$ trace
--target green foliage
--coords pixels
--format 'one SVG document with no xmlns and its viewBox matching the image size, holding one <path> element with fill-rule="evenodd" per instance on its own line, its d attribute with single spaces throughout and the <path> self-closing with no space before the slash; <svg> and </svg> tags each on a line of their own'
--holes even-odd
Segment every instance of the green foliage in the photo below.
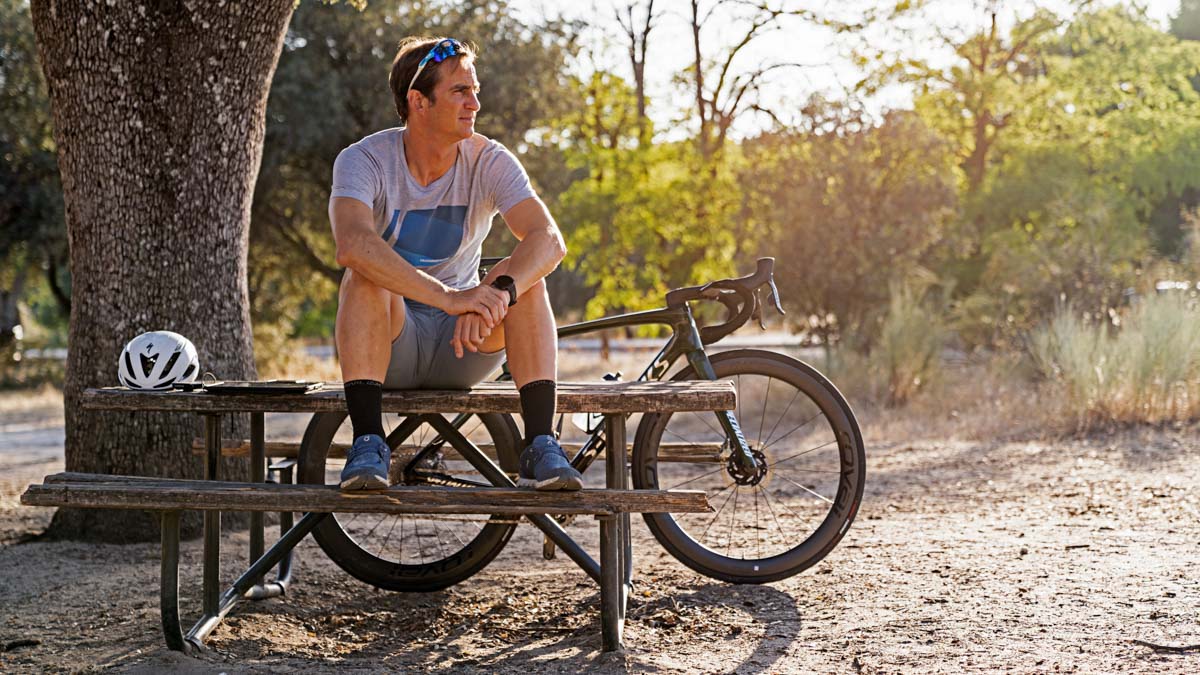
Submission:
<svg viewBox="0 0 1200 675">
<path fill-rule="evenodd" d="M 27 302 L 29 294 L 44 286 L 59 292 L 49 296 L 54 321 L 66 318 L 68 304 L 65 286 L 67 251 L 62 198 L 45 83 L 37 59 L 37 51 L 27 3 L 20 0 L 0 0 L 0 346 L 13 341 L 13 327 L 29 321 L 32 317 L 21 317 L 18 308 Z"/>
<path fill-rule="evenodd" d="M 661 306 L 666 290 L 732 275 L 740 200 L 729 161 L 704 161 L 689 142 L 645 147 L 637 143 L 636 98 L 631 87 L 622 78 L 599 72 L 587 81 L 573 82 L 584 108 L 559 120 L 557 138 L 568 149 L 569 161 L 581 176 L 560 197 L 556 214 L 566 233 L 569 253 L 566 266 L 581 276 L 594 293 L 586 306 L 586 317 L 593 318 L 615 311 L 631 311 Z"/>
<path fill-rule="evenodd" d="M 971 96 L 979 71 L 966 67 L 950 71 L 950 85 L 934 87 L 916 101 L 920 115 L 963 150 L 964 217 L 950 233 L 958 256 L 939 267 L 959 291 L 958 317 L 964 336 L 973 343 L 1013 344 L 1065 297 L 1088 311 L 1103 313 L 1116 305 L 1153 253 L 1180 258 L 1184 239 L 1178 205 L 1200 185 L 1200 101 L 1191 83 L 1200 71 L 1200 44 L 1182 43 L 1154 27 L 1140 14 L 1120 7 L 1080 14 L 1061 30 L 1046 30 L 1048 18 L 1040 15 L 1017 25 L 1011 37 L 980 35 L 973 40 L 991 39 L 997 50 L 1028 35 L 1022 54 L 1006 71 L 995 73 L 987 90 Z M 977 181 L 970 174 L 980 140 L 989 144 Z M 961 120 L 985 120 L 996 128 L 980 136 Z M 1152 237 L 1149 225 L 1155 213 L 1160 214 Z M 967 62 L 970 49 L 961 52 Z"/>
<path fill-rule="evenodd" d="M 776 272 L 786 307 L 803 329 L 829 342 L 850 335 L 867 345 L 874 339 L 866 320 L 889 303 L 889 286 L 911 277 L 929 263 L 950 219 L 955 215 L 957 200 L 950 147 L 910 113 L 891 112 L 877 128 L 868 126 L 855 117 L 834 120 L 818 101 L 809 114 L 831 120 L 822 133 L 764 135 L 747 143 L 747 162 L 739 182 L 747 197 L 746 213 L 753 229 L 768 234 L 769 248 L 781 259 Z"/>
<path fill-rule="evenodd" d="M 1081 428 L 1108 423 L 1155 423 L 1192 420 L 1200 416 L 1200 311 L 1194 299 L 1177 293 L 1145 296 L 1124 318 L 1119 331 L 1113 334 L 1107 322 L 1079 319 L 1070 307 L 1060 308 L 1048 323 L 1034 332 L 1029 339 L 1029 351 L 1041 373 L 1061 390 L 1064 409 Z"/>
<path fill-rule="evenodd" d="M 735 244 L 731 222 L 735 219 L 739 202 L 730 174 L 719 170 L 716 176 L 687 144 L 643 149 L 593 149 L 588 159 L 589 178 L 574 183 L 561 199 L 560 216 L 567 230 L 570 267 L 581 273 L 594 292 L 585 312 L 590 319 L 614 311 L 632 311 L 661 306 L 666 290 L 732 275 Z"/>
</svg>

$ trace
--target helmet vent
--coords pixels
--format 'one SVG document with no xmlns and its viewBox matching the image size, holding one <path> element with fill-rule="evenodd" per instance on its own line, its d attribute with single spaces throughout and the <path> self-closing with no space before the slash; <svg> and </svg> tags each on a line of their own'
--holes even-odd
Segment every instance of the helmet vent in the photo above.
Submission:
<svg viewBox="0 0 1200 675">
<path fill-rule="evenodd" d="M 162 371 L 163 374 L 169 377 L 172 372 L 174 366 L 179 357 L 180 353 L 179 351 L 175 351 L 175 352 L 171 354 L 167 361 L 167 362 Z"/>
<path fill-rule="evenodd" d="M 151 373 L 156 362 L 156 358 L 143 354 L 139 354 L 139 358 L 143 373 L 147 374 Z"/>
</svg>

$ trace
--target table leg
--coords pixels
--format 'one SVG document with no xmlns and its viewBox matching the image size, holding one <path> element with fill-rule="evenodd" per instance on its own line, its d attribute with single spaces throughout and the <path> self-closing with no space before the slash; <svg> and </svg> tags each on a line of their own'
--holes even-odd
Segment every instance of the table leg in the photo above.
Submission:
<svg viewBox="0 0 1200 675">
<path fill-rule="evenodd" d="M 606 486 L 610 489 L 628 489 L 628 454 L 626 440 L 626 418 L 624 414 L 618 413 L 605 416 L 606 432 Z M 630 519 L 628 513 L 617 516 L 616 544 L 618 551 L 618 565 L 621 571 L 621 600 L 619 608 L 620 618 L 624 619 L 630 588 L 632 568 L 632 552 L 630 538 Z"/>
<path fill-rule="evenodd" d="M 250 482 L 255 483 L 265 483 L 264 416 L 262 412 L 251 413 Z M 250 530 L 249 534 L 250 560 L 257 560 L 262 556 L 264 549 L 264 516 L 262 512 L 255 511 L 250 513 Z"/>
<path fill-rule="evenodd" d="M 609 652 L 623 650 L 623 626 L 624 620 L 621 571 L 620 552 L 621 545 L 620 528 L 620 514 L 596 515 L 600 522 L 602 651 Z"/>
<path fill-rule="evenodd" d="M 186 651 L 187 647 L 181 629 L 178 602 L 178 578 L 180 531 L 180 516 L 178 511 L 169 511 L 161 513 L 160 606 L 160 617 L 165 640 L 169 649 L 176 651 Z"/>
<path fill-rule="evenodd" d="M 262 557 L 257 560 L 221 595 L 213 611 L 205 610 L 204 614 L 188 633 L 185 639 L 188 643 L 200 649 L 210 633 L 238 603 L 249 597 L 255 586 L 255 580 L 260 579 L 272 567 L 277 564 L 325 518 L 330 515 L 326 513 L 307 513 L 272 546 Z"/>
<path fill-rule="evenodd" d="M 205 615 L 214 613 L 218 610 L 220 587 L 219 571 L 220 559 L 220 535 L 221 531 L 219 511 L 204 511 L 204 541 L 202 605 Z M 220 414 L 205 414 L 205 433 L 206 459 L 204 475 L 205 480 L 219 480 L 220 441 L 219 431 L 220 421 Z"/>
</svg>

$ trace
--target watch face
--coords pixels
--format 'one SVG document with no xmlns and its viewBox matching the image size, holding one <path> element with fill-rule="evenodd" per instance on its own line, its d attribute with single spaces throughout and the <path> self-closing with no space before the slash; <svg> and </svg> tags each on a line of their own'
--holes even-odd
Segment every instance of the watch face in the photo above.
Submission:
<svg viewBox="0 0 1200 675">
<path fill-rule="evenodd" d="M 509 307 L 516 303 L 517 296 L 514 279 L 507 275 L 501 275 L 492 282 L 492 287 L 509 292 Z"/>
</svg>

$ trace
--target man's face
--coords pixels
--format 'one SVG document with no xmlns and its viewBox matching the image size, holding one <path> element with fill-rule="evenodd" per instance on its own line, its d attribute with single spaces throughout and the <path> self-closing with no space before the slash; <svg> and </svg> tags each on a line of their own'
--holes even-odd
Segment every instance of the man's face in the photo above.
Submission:
<svg viewBox="0 0 1200 675">
<path fill-rule="evenodd" d="M 456 141 L 468 138 L 473 134 L 476 115 L 480 108 L 478 94 L 480 86 L 476 74 L 474 64 L 457 57 L 443 64 L 440 80 L 434 89 L 436 102 L 429 106 L 428 113 L 429 128 L 436 133 L 453 137 Z"/>
</svg>

